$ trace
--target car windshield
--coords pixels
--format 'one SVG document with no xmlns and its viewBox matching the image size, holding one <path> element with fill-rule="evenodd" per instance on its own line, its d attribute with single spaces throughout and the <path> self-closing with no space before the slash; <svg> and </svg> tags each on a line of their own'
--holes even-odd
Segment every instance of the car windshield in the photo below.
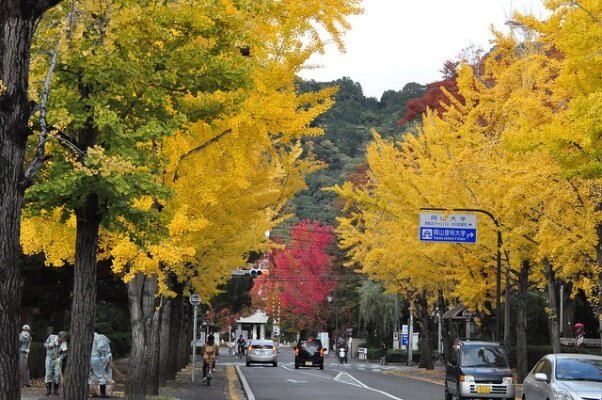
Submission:
<svg viewBox="0 0 602 400">
<path fill-rule="evenodd" d="M 462 361 L 461 366 L 466 367 L 481 367 L 504 368 L 508 368 L 508 365 L 506 357 L 502 347 L 496 346 L 466 346 L 462 351 Z"/>
<path fill-rule="evenodd" d="M 273 346 L 273 342 L 252 342 L 251 344 L 251 348 L 256 349 L 272 349 L 274 345 Z"/>
<path fill-rule="evenodd" d="M 312 341 L 308 341 L 306 342 L 302 342 L 301 344 L 301 348 L 309 351 L 313 351 L 314 352 L 318 350 L 320 346 L 320 343 Z"/>
<path fill-rule="evenodd" d="M 602 382 L 602 360 L 598 359 L 569 359 L 561 358 L 557 360 L 556 373 L 556 380 L 572 380 L 593 381 Z"/>
</svg>

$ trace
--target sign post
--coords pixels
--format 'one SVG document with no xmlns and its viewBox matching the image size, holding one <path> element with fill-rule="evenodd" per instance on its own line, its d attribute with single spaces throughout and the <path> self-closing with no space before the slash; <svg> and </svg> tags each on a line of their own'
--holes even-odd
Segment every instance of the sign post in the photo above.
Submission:
<svg viewBox="0 0 602 400">
<path fill-rule="evenodd" d="M 476 243 L 477 237 L 477 216 L 474 214 L 452 214 L 421 212 L 419 219 L 419 237 L 420 241 L 431 242 L 458 243 Z"/>
<path fill-rule="evenodd" d="M 195 378 L 195 366 L 196 368 L 195 360 L 196 356 L 197 334 L 197 316 L 198 306 L 201 301 L 200 295 L 196 294 L 192 294 L 189 299 L 190 302 L 193 306 L 193 332 L 192 355 L 192 367 L 191 380 L 194 384 Z"/>
<path fill-rule="evenodd" d="M 500 297 L 501 275 L 501 258 L 502 236 L 500 224 L 493 214 L 483 209 L 469 208 L 454 208 L 448 209 L 444 208 L 422 207 L 420 211 L 446 211 L 448 210 L 456 212 L 469 212 L 473 213 L 475 212 L 487 215 L 494 223 L 497 229 L 497 243 L 496 266 L 496 311 L 495 334 L 494 340 L 500 340 L 499 326 L 500 314 Z M 475 234 L 474 238 L 476 244 L 476 216 L 475 219 Z M 422 224 L 421 225 L 419 236 L 422 238 Z M 428 238 L 429 234 L 425 232 L 425 238 Z M 506 341 L 508 335 L 504 335 L 504 340 Z M 472 243 L 467 241 L 462 241 L 465 243 Z M 510 329 L 507 325 L 504 329 Z M 436 241 L 434 240 L 423 240 L 426 241 Z M 421 223 L 422 221 L 422 212 L 421 215 Z"/>
</svg>

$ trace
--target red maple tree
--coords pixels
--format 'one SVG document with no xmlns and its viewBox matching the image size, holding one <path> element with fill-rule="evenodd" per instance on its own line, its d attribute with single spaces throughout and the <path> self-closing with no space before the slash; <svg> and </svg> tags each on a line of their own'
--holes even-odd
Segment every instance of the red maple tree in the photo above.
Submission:
<svg viewBox="0 0 602 400">
<path fill-rule="evenodd" d="M 333 261 L 334 257 L 329 254 L 329 247 L 334 243 L 334 237 L 331 225 L 321 225 L 318 221 L 311 222 L 305 220 L 291 227 L 288 238 L 274 238 L 274 242 L 286 245 L 280 249 L 274 249 L 269 255 L 269 275 L 256 278 L 251 293 L 254 307 L 263 309 L 274 317 L 279 317 L 289 325 L 299 330 L 312 330 L 316 332 L 325 328 L 323 310 L 326 296 L 333 291 L 335 283 L 333 276 Z"/>
<path fill-rule="evenodd" d="M 445 111 L 445 107 L 451 104 L 447 92 L 461 103 L 464 103 L 464 98 L 459 94 L 459 90 L 456 79 L 456 68 L 460 63 L 456 61 L 446 61 L 442 71 L 444 80 L 433 82 L 426 85 L 427 89 L 423 96 L 408 101 L 406 105 L 407 109 L 406 113 L 400 122 L 402 126 L 426 113 L 427 108 L 435 111 L 440 115 Z"/>
</svg>

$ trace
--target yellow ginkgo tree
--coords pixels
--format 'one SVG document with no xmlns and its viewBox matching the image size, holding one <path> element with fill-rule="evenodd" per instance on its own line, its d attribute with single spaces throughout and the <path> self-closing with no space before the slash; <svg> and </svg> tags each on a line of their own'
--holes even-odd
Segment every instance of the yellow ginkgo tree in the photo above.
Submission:
<svg viewBox="0 0 602 400">
<path fill-rule="evenodd" d="M 153 365 L 142 350 L 158 337 L 154 310 L 158 294 L 173 295 L 165 280 L 168 273 L 210 298 L 232 269 L 242 263 L 248 251 L 267 248 L 263 232 L 277 222 L 278 207 L 304 186 L 303 175 L 319 166 L 310 159 L 301 159 L 300 137 L 321 134 L 321 129 L 310 127 L 312 120 L 331 105 L 332 88 L 316 94 L 297 94 L 295 84 L 296 74 L 310 55 L 325 48 L 320 25 L 339 43 L 342 32 L 349 27 L 345 17 L 360 11 L 356 0 L 266 2 L 215 0 L 150 4 L 110 0 L 98 2 L 73 2 L 73 8 L 58 9 L 45 26 L 46 38 L 56 35 L 60 57 L 48 59 L 54 70 L 51 91 L 47 109 L 43 108 L 41 156 L 53 158 L 43 168 L 40 181 L 30 192 L 32 217 L 75 214 L 75 243 L 63 243 L 75 249 L 75 282 L 71 334 L 74 345 L 64 393 L 73 398 L 85 397 L 86 373 L 94 321 L 95 271 L 99 239 L 102 243 L 102 257 L 112 257 L 115 271 L 127 282 L 133 321 L 142 325 L 135 330 L 131 359 L 134 366 L 125 387 L 128 398 L 144 398 L 148 375 L 145 366 Z M 44 247 L 33 242 L 25 246 L 35 252 Z M 46 66 L 41 62 L 34 71 L 41 74 Z M 41 49 L 49 42 L 40 40 Z M 33 240 L 30 233 L 23 240 Z"/>
<path fill-rule="evenodd" d="M 427 114 L 417 132 L 407 134 L 402 143 L 388 143 L 378 139 L 368 150 L 369 184 L 355 188 L 349 183 L 334 190 L 348 200 L 352 214 L 342 219 L 339 230 L 342 245 L 366 273 L 413 294 L 422 287 L 435 287 L 485 316 L 491 312 L 496 278 L 496 227 L 486 218 L 479 218 L 479 242 L 475 245 L 435 244 L 419 243 L 417 236 L 418 210 L 438 208 L 452 212 L 454 208 L 484 210 L 496 217 L 503 240 L 502 252 L 505 264 L 516 278 L 520 299 L 524 299 L 529 285 L 543 277 L 544 265 L 555 265 L 559 274 L 566 278 L 584 271 L 594 249 L 595 227 L 599 217 L 595 207 L 599 198 L 597 183 L 574 179 L 563 174 L 562 165 L 548 153 L 546 148 L 533 140 L 559 113 L 559 103 L 551 93 L 561 57 L 541 49 L 537 38 L 524 38 L 518 42 L 512 35 L 497 34 L 495 49 L 484 58 L 479 74 L 467 66 L 460 67 L 457 80 L 462 102 L 450 97 L 450 105 L 442 116 Z M 519 354 L 526 354 L 525 321 L 525 304 L 520 302 L 517 327 Z M 518 363 L 522 374 L 526 373 L 526 358 L 521 358 Z M 411 291 L 407 286 L 406 280 L 413 283 Z M 425 273 L 430 279 L 421 279 Z"/>
</svg>

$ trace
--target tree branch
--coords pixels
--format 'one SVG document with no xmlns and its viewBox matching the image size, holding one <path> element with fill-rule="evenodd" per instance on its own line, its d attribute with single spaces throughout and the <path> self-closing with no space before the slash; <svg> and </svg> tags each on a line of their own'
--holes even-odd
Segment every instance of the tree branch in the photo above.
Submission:
<svg viewBox="0 0 602 400">
<path fill-rule="evenodd" d="M 206 142 L 192 149 L 180 156 L 174 175 L 173 181 L 175 182 L 179 178 L 178 173 L 178 169 L 182 162 L 192 155 L 197 153 L 201 151 L 210 145 L 218 141 L 222 138 L 227 134 L 232 132 L 232 129 L 229 128 L 219 134 Z"/>
</svg>

